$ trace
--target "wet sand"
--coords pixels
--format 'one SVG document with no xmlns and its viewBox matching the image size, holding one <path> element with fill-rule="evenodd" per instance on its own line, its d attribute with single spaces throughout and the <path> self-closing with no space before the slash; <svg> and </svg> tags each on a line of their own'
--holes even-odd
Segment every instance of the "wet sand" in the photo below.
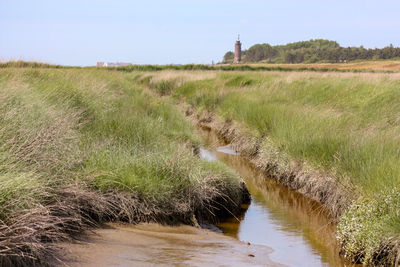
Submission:
<svg viewBox="0 0 400 267">
<path fill-rule="evenodd" d="M 98 229 L 82 238 L 82 240 L 72 243 L 61 244 L 61 246 L 66 258 L 66 266 L 284 266 L 270 260 L 269 255 L 274 251 L 267 246 L 251 245 L 221 234 L 189 226 L 180 226 L 174 227 L 155 224 L 141 224 L 134 226 L 130 225 L 108 224 L 106 228 Z"/>
</svg>

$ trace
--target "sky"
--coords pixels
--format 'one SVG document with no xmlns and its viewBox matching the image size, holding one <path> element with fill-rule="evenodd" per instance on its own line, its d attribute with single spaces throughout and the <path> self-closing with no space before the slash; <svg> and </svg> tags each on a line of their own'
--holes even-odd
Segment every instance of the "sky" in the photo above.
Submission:
<svg viewBox="0 0 400 267">
<path fill-rule="evenodd" d="M 288 0 L 271 1 L 267 0 L 144 0 L 138 1 L 114 0 L 0 0 L 0 60 L 32 60 L 56 64 L 84 66 L 95 65 L 97 61 L 114 62 L 119 61 L 137 64 L 175 64 L 220 62 L 226 51 L 233 50 L 238 33 L 241 37 L 242 48 L 246 49 L 257 43 L 269 43 L 273 45 L 320 38 L 338 41 L 343 46 L 363 46 L 367 48 L 381 48 L 390 44 L 400 47 L 400 1 L 396 0 L 304 0 L 300 1 Z"/>
</svg>

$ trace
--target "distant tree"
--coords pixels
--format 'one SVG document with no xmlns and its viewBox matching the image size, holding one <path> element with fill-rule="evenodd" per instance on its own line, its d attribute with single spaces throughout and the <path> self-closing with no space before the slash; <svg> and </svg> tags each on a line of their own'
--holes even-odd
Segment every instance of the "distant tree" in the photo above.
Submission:
<svg viewBox="0 0 400 267">
<path fill-rule="evenodd" d="M 229 63 L 233 62 L 234 58 L 234 53 L 232 51 L 228 51 L 224 56 L 223 58 L 223 62 L 225 63 Z"/>
<path fill-rule="evenodd" d="M 265 43 L 266 44 L 257 44 L 249 48 L 246 52 L 246 61 L 251 62 L 258 62 L 263 60 L 267 60 L 271 61 L 271 59 L 275 57 L 278 53 L 279 52 L 270 45 Z"/>
<path fill-rule="evenodd" d="M 314 63 L 318 62 L 318 56 L 315 54 L 306 54 L 304 57 L 304 62 L 307 63 Z"/>
<path fill-rule="evenodd" d="M 242 59 L 246 62 L 256 62 L 265 61 L 279 63 L 300 63 L 305 62 L 309 63 L 322 62 L 340 62 L 356 60 L 385 59 L 400 58 L 400 48 L 390 45 L 381 49 L 367 49 L 362 46 L 358 47 L 341 47 L 337 42 L 323 39 L 311 40 L 291 43 L 284 45 L 272 46 L 268 44 L 257 44 L 252 46 L 247 50 L 242 51 Z M 232 62 L 234 56 L 233 52 L 227 52 L 224 57 L 224 62 Z"/>
<path fill-rule="evenodd" d="M 289 63 L 291 64 L 295 63 L 295 59 L 296 57 L 295 53 L 288 51 L 290 52 L 286 52 L 285 57 L 285 63 Z"/>
</svg>

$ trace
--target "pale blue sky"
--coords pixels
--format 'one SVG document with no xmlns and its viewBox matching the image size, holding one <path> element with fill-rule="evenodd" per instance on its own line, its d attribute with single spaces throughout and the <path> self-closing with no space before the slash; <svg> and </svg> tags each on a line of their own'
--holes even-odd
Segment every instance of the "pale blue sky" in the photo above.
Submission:
<svg viewBox="0 0 400 267">
<path fill-rule="evenodd" d="M 245 49 L 256 43 L 284 44 L 290 42 L 320 38 L 335 40 L 344 46 L 382 47 L 391 43 L 396 46 L 400 46 L 400 0 L 337 0 L 310 0 L 296 1 L 284 0 L 272 1 L 250 0 L 163 0 L 132 1 L 116 0 L 29 0 L 0 0 L 0 60 L 18 59 L 35 60 L 67 65 L 93 65 L 98 61 L 124 61 L 138 64 L 201 63 L 208 63 L 220 61 L 225 52 L 233 49 L 233 44 L 239 32 Z"/>
</svg>

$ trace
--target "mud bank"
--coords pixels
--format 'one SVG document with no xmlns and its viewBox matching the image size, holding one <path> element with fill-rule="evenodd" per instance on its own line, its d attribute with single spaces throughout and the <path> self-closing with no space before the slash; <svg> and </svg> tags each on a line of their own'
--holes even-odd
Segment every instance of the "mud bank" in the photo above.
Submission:
<svg viewBox="0 0 400 267">
<path fill-rule="evenodd" d="M 68 243 L 61 245 L 69 260 L 68 266 L 160 266 L 275 266 L 281 266 L 268 257 L 273 250 L 265 246 L 250 245 L 220 234 L 189 226 L 162 226 L 158 224 L 141 224 L 133 226 L 114 224 L 108 224 L 108 228 L 95 230 L 74 244 Z"/>
<path fill-rule="evenodd" d="M 213 131 L 228 144 L 241 154 L 241 156 L 259 170 L 269 177 L 275 178 L 279 183 L 304 195 L 321 204 L 325 210 L 329 212 L 335 221 L 352 202 L 354 195 L 350 185 L 338 180 L 338 179 L 327 173 L 320 172 L 310 167 L 305 162 L 295 161 L 290 158 L 285 152 L 274 146 L 273 142 L 266 136 L 260 137 L 234 122 L 225 122 L 215 114 L 207 111 L 198 111 L 191 107 L 184 105 L 183 108 L 186 115 L 188 117 L 201 128 Z"/>
</svg>

